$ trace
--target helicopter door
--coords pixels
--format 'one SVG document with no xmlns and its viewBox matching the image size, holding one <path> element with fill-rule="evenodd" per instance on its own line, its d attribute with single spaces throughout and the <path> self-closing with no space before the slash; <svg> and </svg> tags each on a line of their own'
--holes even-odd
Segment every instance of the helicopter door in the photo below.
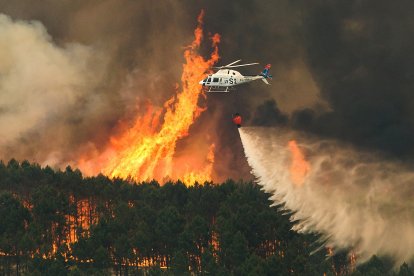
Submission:
<svg viewBox="0 0 414 276">
<path fill-rule="evenodd" d="M 211 81 L 211 77 L 208 77 L 206 84 L 209 85 L 210 85 Z"/>
</svg>

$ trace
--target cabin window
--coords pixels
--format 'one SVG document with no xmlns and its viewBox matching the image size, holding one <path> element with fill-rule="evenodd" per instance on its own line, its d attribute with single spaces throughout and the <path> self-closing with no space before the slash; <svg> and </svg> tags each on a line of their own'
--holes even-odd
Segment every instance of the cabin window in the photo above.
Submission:
<svg viewBox="0 0 414 276">
<path fill-rule="evenodd" d="M 211 78 L 208 78 L 207 82 L 211 82 Z"/>
<path fill-rule="evenodd" d="M 213 78 L 213 82 L 218 82 L 220 80 L 217 78 Z"/>
<path fill-rule="evenodd" d="M 229 75 L 229 71 L 228 69 L 228 73 Z"/>
<path fill-rule="evenodd" d="M 235 72 L 233 72 L 233 75 L 235 75 Z"/>
</svg>

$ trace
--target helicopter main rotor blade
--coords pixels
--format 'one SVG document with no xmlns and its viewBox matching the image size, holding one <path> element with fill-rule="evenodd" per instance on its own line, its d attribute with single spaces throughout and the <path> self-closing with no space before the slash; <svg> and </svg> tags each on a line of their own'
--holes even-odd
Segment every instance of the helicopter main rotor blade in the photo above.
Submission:
<svg viewBox="0 0 414 276">
<path fill-rule="evenodd" d="M 244 64 L 229 66 L 224 66 L 221 68 L 232 68 L 246 66 L 256 65 L 260 63 L 250 63 L 248 64 Z"/>
<path fill-rule="evenodd" d="M 237 60 L 231 63 L 224 66 L 221 67 L 225 67 L 230 66 L 237 63 L 241 61 L 241 59 L 240 59 L 238 60 Z"/>
</svg>

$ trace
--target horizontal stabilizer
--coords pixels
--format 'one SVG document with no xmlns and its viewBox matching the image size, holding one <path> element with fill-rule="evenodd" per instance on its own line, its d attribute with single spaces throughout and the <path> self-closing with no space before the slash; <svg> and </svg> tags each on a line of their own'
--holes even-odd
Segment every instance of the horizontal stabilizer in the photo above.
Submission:
<svg viewBox="0 0 414 276">
<path fill-rule="evenodd" d="M 266 78 L 263 78 L 261 79 L 265 84 L 270 85 Z"/>
</svg>

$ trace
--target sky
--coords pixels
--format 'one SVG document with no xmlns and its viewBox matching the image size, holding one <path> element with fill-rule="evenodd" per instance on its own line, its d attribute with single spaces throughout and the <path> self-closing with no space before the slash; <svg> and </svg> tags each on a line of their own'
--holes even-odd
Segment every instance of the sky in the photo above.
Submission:
<svg viewBox="0 0 414 276">
<path fill-rule="evenodd" d="M 246 126 L 282 126 L 319 137 L 345 143 L 364 151 L 376 153 L 384 159 L 398 160 L 409 166 L 413 163 L 414 103 L 411 96 L 414 85 L 414 52 L 414 20 L 412 16 L 414 2 L 399 0 L 398 5 L 385 1 L 317 1 L 311 0 L 277 1 L 192 1 L 188 0 L 180 1 L 72 0 L 52 1 L 0 0 L 0 154 L 5 161 L 13 157 L 61 167 L 74 161 L 82 152 L 92 149 L 99 152 L 105 147 L 120 120 L 127 121 L 144 112 L 148 101 L 159 106 L 172 96 L 181 74 L 184 47 L 191 42 L 198 14 L 205 9 L 204 30 L 207 34 L 219 33 L 222 38 L 220 45 L 220 64 L 226 64 L 238 59 L 244 62 L 260 62 L 260 66 L 242 68 L 241 73 L 259 73 L 265 64 L 271 63 L 273 79 L 271 87 L 258 82 L 246 85 L 227 95 L 207 95 L 207 109 L 190 129 L 190 135 L 177 144 L 177 152 L 186 151 L 191 140 L 210 139 L 216 143 L 215 179 L 222 181 L 228 177 L 250 179 L 250 169 L 245 159 L 239 135 L 232 127 L 231 116 L 234 112 L 242 113 Z M 208 42 L 200 51 L 207 57 L 211 50 Z"/>
</svg>

